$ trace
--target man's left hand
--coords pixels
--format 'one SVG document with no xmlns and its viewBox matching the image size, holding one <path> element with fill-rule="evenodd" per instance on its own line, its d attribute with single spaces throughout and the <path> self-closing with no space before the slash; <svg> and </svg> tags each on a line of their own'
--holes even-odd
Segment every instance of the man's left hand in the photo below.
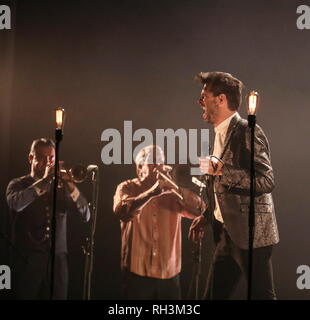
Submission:
<svg viewBox="0 0 310 320">
<path fill-rule="evenodd" d="M 62 181 L 63 182 L 65 187 L 67 187 L 70 193 L 72 193 L 76 187 L 77 186 L 73 183 L 71 178 L 67 172 L 62 170 L 61 172 L 60 170 L 60 177 Z"/>
<path fill-rule="evenodd" d="M 207 227 L 207 219 L 202 215 L 193 220 L 192 224 L 191 224 L 189 232 L 188 237 L 192 242 L 196 243 L 201 239 L 204 237 L 205 231 Z"/>
<path fill-rule="evenodd" d="M 223 163 L 219 160 L 217 158 L 210 156 L 212 157 L 199 158 L 200 168 L 201 172 L 205 174 L 216 176 L 220 176 L 222 175 Z"/>
</svg>

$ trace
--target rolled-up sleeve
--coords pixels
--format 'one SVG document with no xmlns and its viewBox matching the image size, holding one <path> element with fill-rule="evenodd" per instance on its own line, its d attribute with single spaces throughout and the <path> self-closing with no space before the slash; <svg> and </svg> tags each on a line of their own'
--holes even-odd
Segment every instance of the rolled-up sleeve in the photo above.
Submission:
<svg viewBox="0 0 310 320">
<path fill-rule="evenodd" d="M 182 208 L 182 216 L 192 219 L 195 218 L 200 215 L 205 211 L 206 207 L 206 205 L 202 198 L 200 197 L 192 191 L 188 189 L 182 188 L 180 188 L 180 191 L 183 197 L 183 201 L 181 203 L 180 201 Z"/>
</svg>

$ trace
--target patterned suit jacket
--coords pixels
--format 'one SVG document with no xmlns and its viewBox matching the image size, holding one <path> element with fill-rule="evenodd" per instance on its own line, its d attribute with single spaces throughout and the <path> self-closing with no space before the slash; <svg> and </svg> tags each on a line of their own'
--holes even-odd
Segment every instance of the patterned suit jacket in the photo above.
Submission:
<svg viewBox="0 0 310 320">
<path fill-rule="evenodd" d="M 242 249 L 248 249 L 248 217 L 250 197 L 249 198 L 250 186 L 250 132 L 247 121 L 242 119 L 237 112 L 232 119 L 228 128 L 224 144 L 223 152 L 221 158 L 224 162 L 223 175 L 215 177 L 214 182 L 215 190 L 225 226 L 233 242 Z M 274 177 L 270 159 L 270 151 L 268 141 L 262 129 L 257 125 L 255 128 L 255 152 L 254 161 L 256 177 L 255 212 L 254 249 L 255 248 L 273 245 L 279 242 L 279 237 L 275 214 L 273 201 L 271 193 L 274 187 Z"/>
</svg>

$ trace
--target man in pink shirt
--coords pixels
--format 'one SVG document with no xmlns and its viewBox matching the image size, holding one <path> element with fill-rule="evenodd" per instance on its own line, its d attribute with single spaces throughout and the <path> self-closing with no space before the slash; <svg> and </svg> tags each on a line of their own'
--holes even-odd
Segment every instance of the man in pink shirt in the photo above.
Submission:
<svg viewBox="0 0 310 320">
<path fill-rule="evenodd" d="M 160 172 L 169 177 L 169 167 L 164 165 L 164 158 L 163 151 L 157 146 L 150 145 L 142 149 L 136 156 L 137 178 L 125 181 L 118 185 L 114 198 L 114 212 L 120 218 L 122 243 L 121 256 L 121 267 L 124 274 L 124 293 L 127 299 L 181 299 L 179 277 L 181 269 L 181 218 L 186 217 L 192 219 L 200 215 L 205 209 L 205 205 L 201 198 L 190 190 L 178 187 L 162 177 Z"/>
</svg>

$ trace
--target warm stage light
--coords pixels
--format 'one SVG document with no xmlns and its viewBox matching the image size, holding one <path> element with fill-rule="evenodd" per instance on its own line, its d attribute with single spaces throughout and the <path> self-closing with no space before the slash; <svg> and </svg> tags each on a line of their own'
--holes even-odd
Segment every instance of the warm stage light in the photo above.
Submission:
<svg viewBox="0 0 310 320">
<path fill-rule="evenodd" d="M 253 91 L 248 95 L 247 100 L 247 109 L 248 115 L 255 115 L 257 110 L 258 105 L 259 95 L 257 92 Z"/>
<path fill-rule="evenodd" d="M 64 126 L 65 116 L 65 110 L 63 108 L 59 107 L 55 109 L 56 113 L 56 129 L 61 130 L 63 130 Z"/>
</svg>

